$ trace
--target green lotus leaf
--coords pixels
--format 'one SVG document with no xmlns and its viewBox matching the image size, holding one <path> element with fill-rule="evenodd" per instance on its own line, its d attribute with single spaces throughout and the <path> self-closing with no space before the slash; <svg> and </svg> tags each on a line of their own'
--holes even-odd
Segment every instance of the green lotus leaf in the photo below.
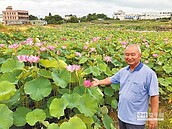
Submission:
<svg viewBox="0 0 172 129">
<path fill-rule="evenodd" d="M 13 114 L 14 122 L 13 120 L 14 124 L 14 125 L 19 126 L 23 126 L 26 124 L 26 120 L 25 117 L 26 119 L 26 114 L 32 111 L 31 110 L 31 109 L 24 107 L 18 107 L 14 113 Z"/>
<path fill-rule="evenodd" d="M 54 123 L 53 123 L 49 125 L 48 124 L 48 129 L 60 129 L 58 125 Z"/>
<path fill-rule="evenodd" d="M 83 95 L 85 92 L 86 91 L 84 86 L 78 86 L 74 88 L 73 93 L 78 93 L 79 95 Z"/>
<path fill-rule="evenodd" d="M 4 58 L 0 58 L 0 64 L 1 64 L 6 61 L 5 60 Z"/>
<path fill-rule="evenodd" d="M 10 83 L 17 84 L 18 80 L 17 78 L 20 74 L 22 71 L 20 70 L 13 70 L 15 71 L 3 73 L 1 77 L 0 78 L 0 82 L 3 81 L 9 81 Z"/>
<path fill-rule="evenodd" d="M 43 69 L 42 69 L 37 73 L 43 77 L 48 78 L 52 78 L 51 73 L 50 71 Z"/>
<path fill-rule="evenodd" d="M 109 67 L 107 67 L 105 73 L 107 76 L 112 76 L 113 74 Z"/>
<path fill-rule="evenodd" d="M 48 79 L 40 77 L 41 78 L 37 78 L 31 81 L 27 82 L 26 83 L 24 87 L 24 90 L 26 94 L 29 94 L 32 99 L 38 101 L 42 100 L 45 96 L 46 97 L 50 94 L 52 89 L 50 81 Z"/>
<path fill-rule="evenodd" d="M 9 126 L 10 128 L 13 124 L 13 112 L 10 110 L 9 109 L 5 104 L 0 104 L 0 117 L 1 115 L 0 120 L 0 129 L 9 129 Z"/>
<path fill-rule="evenodd" d="M 111 129 L 111 126 L 115 124 L 114 123 L 111 117 L 106 114 L 105 114 L 103 118 L 103 123 L 105 128 L 107 129 Z"/>
<path fill-rule="evenodd" d="M 70 80 L 71 76 L 70 78 L 70 72 L 65 69 L 62 69 L 58 70 L 54 70 L 52 73 L 53 80 L 55 81 L 56 85 L 60 86 L 61 88 L 65 88 L 70 81 L 71 79 Z"/>
<path fill-rule="evenodd" d="M 40 122 L 45 120 L 46 119 L 46 115 L 44 111 L 41 109 L 37 109 L 33 110 L 33 111 L 26 114 L 26 121 L 29 125 L 33 126 L 37 123 L 35 122 Z"/>
<path fill-rule="evenodd" d="M 14 95 L 16 91 L 15 86 L 15 85 L 7 81 L 4 81 L 0 82 L 0 99 L 1 101 L 6 100 L 7 100 L 12 96 Z"/>
<path fill-rule="evenodd" d="M 0 103 L 5 104 L 10 108 L 15 104 L 18 102 L 19 102 L 20 98 L 20 94 L 19 90 L 16 90 L 16 93 L 11 97 L 10 98 L 10 99 L 2 101 L 0 101 Z"/>
<path fill-rule="evenodd" d="M 123 63 L 122 63 L 116 59 L 115 59 L 111 62 L 116 66 L 123 66 Z"/>
<path fill-rule="evenodd" d="M 30 55 L 30 53 L 34 53 L 34 50 L 29 50 L 23 49 L 17 53 L 20 55 Z"/>
<path fill-rule="evenodd" d="M 56 85 L 61 87 L 62 88 L 66 88 L 68 83 L 64 80 L 63 79 L 65 78 L 61 77 L 60 76 L 57 72 L 52 72 L 52 77 Z"/>
<path fill-rule="evenodd" d="M 172 66 L 167 64 L 163 66 L 164 71 L 168 74 L 172 73 Z"/>
<path fill-rule="evenodd" d="M 84 57 L 80 59 L 82 60 L 79 61 L 79 64 L 83 64 L 89 59 Z"/>
<path fill-rule="evenodd" d="M 85 116 L 90 116 L 91 117 L 96 113 L 98 108 L 96 100 L 91 97 L 91 96 L 87 94 L 83 94 L 85 95 L 81 96 L 79 103 L 78 108 L 81 113 L 84 113 Z"/>
<path fill-rule="evenodd" d="M 103 94 L 99 88 L 97 87 L 93 87 L 95 88 L 88 88 L 87 91 L 88 89 L 88 94 L 89 94 L 99 102 L 102 100 L 104 95 Z"/>
<path fill-rule="evenodd" d="M 93 75 L 95 76 L 99 76 L 100 74 L 99 68 L 95 66 L 90 66 L 90 70 Z"/>
<path fill-rule="evenodd" d="M 78 75 L 74 72 L 73 71 L 70 75 L 70 82 L 73 83 L 80 81 L 78 79 Z"/>
<path fill-rule="evenodd" d="M 80 101 L 81 96 L 79 94 L 75 93 L 71 94 L 65 94 L 61 97 L 63 98 L 68 102 L 68 106 L 69 108 L 73 108 L 78 106 L 78 102 Z"/>
<path fill-rule="evenodd" d="M 50 60 L 46 59 L 44 60 L 42 59 L 39 61 L 40 65 L 41 65 L 47 68 L 57 68 L 58 66 L 58 61 L 56 60 Z"/>
<path fill-rule="evenodd" d="M 67 64 L 62 60 L 58 60 L 58 67 L 61 68 L 66 68 L 67 66 Z"/>
<path fill-rule="evenodd" d="M 100 71 L 105 72 L 107 67 L 108 66 L 104 63 L 100 63 L 99 65 L 98 63 L 98 66 L 100 70 Z"/>
<path fill-rule="evenodd" d="M 108 114 L 108 108 L 104 105 L 105 106 L 101 107 L 101 112 L 103 115 Z"/>
<path fill-rule="evenodd" d="M 65 99 L 61 98 L 57 99 L 56 97 L 55 99 L 53 99 L 51 103 L 49 108 L 50 112 L 50 115 L 55 117 L 59 118 L 61 118 L 59 117 L 64 115 L 64 111 L 66 108 L 68 104 L 68 103 Z"/>
<path fill-rule="evenodd" d="M 114 90 L 110 87 L 106 87 L 104 88 L 104 92 L 107 96 L 111 96 L 109 97 L 113 96 L 114 92 Z"/>
<path fill-rule="evenodd" d="M 66 68 L 67 64 L 62 60 L 50 60 L 46 59 L 44 60 L 42 59 L 39 61 L 41 65 L 47 68 Z"/>
<path fill-rule="evenodd" d="M 3 73 L 8 72 L 10 72 L 14 70 L 15 69 L 23 69 L 24 65 L 25 64 L 18 61 L 19 60 L 15 60 L 11 58 L 10 59 L 6 59 L 8 60 L 6 61 L 2 64 L 1 70 Z"/>
<path fill-rule="evenodd" d="M 120 85 L 118 84 L 112 84 L 110 85 L 115 92 L 118 91 L 119 91 L 120 87 Z"/>
<path fill-rule="evenodd" d="M 91 73 L 91 72 L 90 68 L 85 69 L 83 72 L 85 72 L 83 73 L 87 75 Z"/>
<path fill-rule="evenodd" d="M 93 125 L 94 121 L 92 117 L 88 117 L 83 114 L 76 114 L 75 116 L 79 117 L 86 125 L 88 129 L 91 129 L 92 127 L 92 123 Z"/>
<path fill-rule="evenodd" d="M 72 128 L 79 129 L 86 129 L 86 126 L 83 121 L 79 118 L 75 116 L 76 117 L 72 117 L 68 122 L 64 122 L 60 125 L 60 129 L 74 129 Z"/>
<path fill-rule="evenodd" d="M 111 106 L 115 109 L 117 109 L 117 107 L 118 103 L 116 99 L 114 98 L 111 102 Z"/>
</svg>

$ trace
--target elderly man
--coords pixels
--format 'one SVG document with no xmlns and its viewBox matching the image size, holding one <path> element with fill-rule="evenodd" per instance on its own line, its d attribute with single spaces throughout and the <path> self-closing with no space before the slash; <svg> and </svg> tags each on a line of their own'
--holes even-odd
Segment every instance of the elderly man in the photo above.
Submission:
<svg viewBox="0 0 172 129">
<path fill-rule="evenodd" d="M 146 120 L 148 119 L 148 121 L 149 129 L 155 129 L 157 126 L 157 118 L 159 102 L 159 97 L 158 82 L 157 77 L 154 71 L 140 61 L 141 59 L 141 51 L 139 45 L 135 44 L 131 44 L 126 47 L 125 52 L 125 60 L 128 65 L 120 70 L 115 74 L 111 77 L 101 80 L 96 79 L 91 83 L 91 87 L 97 86 L 100 85 L 108 85 L 113 83 L 116 84 L 120 84 L 119 97 L 118 109 L 118 113 L 119 125 L 120 129 L 144 129 L 145 127 Z M 148 115 L 147 111 L 148 113 L 149 102 L 150 102 L 151 109 L 150 107 L 150 112 Z"/>
</svg>

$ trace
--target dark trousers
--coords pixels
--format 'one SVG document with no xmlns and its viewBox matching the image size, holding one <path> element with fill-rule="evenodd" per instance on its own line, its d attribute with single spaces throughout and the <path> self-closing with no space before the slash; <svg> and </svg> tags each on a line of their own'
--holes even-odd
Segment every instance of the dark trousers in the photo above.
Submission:
<svg viewBox="0 0 172 129">
<path fill-rule="evenodd" d="M 135 125 L 127 123 L 124 122 L 119 119 L 118 118 L 119 124 L 119 129 L 144 129 L 145 127 L 145 125 Z"/>
</svg>

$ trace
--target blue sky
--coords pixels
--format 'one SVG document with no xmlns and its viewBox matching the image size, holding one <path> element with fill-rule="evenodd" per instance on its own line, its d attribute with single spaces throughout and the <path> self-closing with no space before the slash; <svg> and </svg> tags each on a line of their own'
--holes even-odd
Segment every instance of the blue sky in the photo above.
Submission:
<svg viewBox="0 0 172 129">
<path fill-rule="evenodd" d="M 72 14 L 77 16 L 78 17 L 85 16 L 90 13 L 103 13 L 112 18 L 113 12 L 117 12 L 118 10 L 122 10 L 128 13 L 132 13 L 153 12 L 168 11 L 172 12 L 172 0 L 0 0 L 0 15 L 2 12 L 2 10 L 6 10 L 5 9 L 8 5 L 12 6 L 14 10 L 28 10 L 30 14 L 43 18 L 49 14 L 50 11 L 52 15 L 53 15 L 57 14 L 63 17 L 64 17 L 64 15 Z"/>
</svg>

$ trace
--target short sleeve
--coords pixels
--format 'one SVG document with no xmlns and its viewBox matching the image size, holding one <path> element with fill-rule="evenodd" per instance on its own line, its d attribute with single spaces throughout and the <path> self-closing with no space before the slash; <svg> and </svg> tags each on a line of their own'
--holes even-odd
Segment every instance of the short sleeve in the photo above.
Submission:
<svg viewBox="0 0 172 129">
<path fill-rule="evenodd" d="M 111 83 L 114 84 L 119 84 L 120 82 L 120 72 L 118 72 L 111 77 L 110 78 Z"/>
<path fill-rule="evenodd" d="M 148 92 L 149 96 L 154 96 L 159 95 L 159 90 L 158 83 L 157 74 L 156 76 L 155 72 L 151 72 L 149 75 L 149 85 L 148 83 L 149 91 Z"/>
</svg>

